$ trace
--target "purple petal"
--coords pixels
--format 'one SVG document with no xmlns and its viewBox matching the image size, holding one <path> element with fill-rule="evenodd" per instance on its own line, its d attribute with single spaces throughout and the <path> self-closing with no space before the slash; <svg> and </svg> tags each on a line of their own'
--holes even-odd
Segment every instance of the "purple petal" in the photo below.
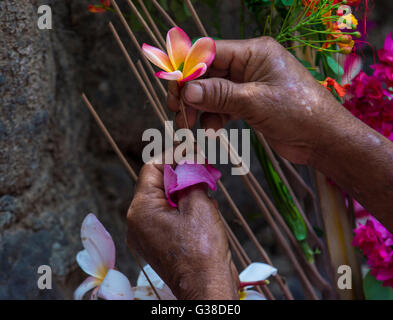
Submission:
<svg viewBox="0 0 393 320">
<path fill-rule="evenodd" d="M 177 207 L 176 200 L 174 196 L 175 193 L 188 187 L 201 183 L 206 183 L 211 190 L 216 191 L 216 182 L 221 176 L 220 172 L 216 169 L 209 165 L 205 166 L 200 164 L 192 164 L 184 163 L 178 165 L 174 171 L 169 165 L 164 165 L 164 183 L 165 191 L 169 204 L 174 207 Z"/>
<path fill-rule="evenodd" d="M 393 52 L 393 45 L 392 32 L 390 32 L 387 36 L 385 40 L 384 48 L 385 50 Z"/>
</svg>

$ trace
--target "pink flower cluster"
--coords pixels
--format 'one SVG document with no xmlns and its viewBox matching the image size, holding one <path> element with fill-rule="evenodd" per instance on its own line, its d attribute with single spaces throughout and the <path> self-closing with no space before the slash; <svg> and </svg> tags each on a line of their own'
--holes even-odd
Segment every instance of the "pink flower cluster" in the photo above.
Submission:
<svg viewBox="0 0 393 320">
<path fill-rule="evenodd" d="M 353 80 L 348 91 L 348 95 L 344 105 L 352 114 L 386 137 L 393 141 L 393 93 L 392 89 L 393 85 L 393 44 L 391 32 L 386 39 L 384 48 L 378 51 L 380 63 L 370 66 L 374 71 L 370 77 L 363 71 L 359 72 Z"/>
<path fill-rule="evenodd" d="M 355 231 L 355 235 L 353 241 L 353 245 L 360 248 L 368 260 L 367 262 L 371 268 L 370 272 L 378 281 L 382 281 L 384 286 L 389 286 L 393 288 L 393 235 L 380 223 L 372 216 L 368 216 L 365 224 L 359 223 L 358 227 Z"/>
<path fill-rule="evenodd" d="M 392 89 L 393 85 L 393 47 L 392 32 L 386 38 L 384 48 L 378 51 L 379 63 L 371 66 L 374 71 L 370 77 L 361 70 L 361 58 L 353 54 L 349 56 L 344 67 L 345 72 L 344 83 L 351 82 L 344 105 L 352 114 L 383 135 L 393 141 L 393 93 Z M 364 221 L 364 223 L 358 222 L 358 226 L 354 231 L 355 235 L 352 244 L 362 250 L 363 254 L 367 257 L 369 266 L 371 267 L 371 273 L 378 281 L 382 281 L 384 286 L 389 286 L 393 287 L 393 235 L 380 223 L 373 217 L 359 204 L 355 200 L 354 205 L 358 221 Z"/>
</svg>

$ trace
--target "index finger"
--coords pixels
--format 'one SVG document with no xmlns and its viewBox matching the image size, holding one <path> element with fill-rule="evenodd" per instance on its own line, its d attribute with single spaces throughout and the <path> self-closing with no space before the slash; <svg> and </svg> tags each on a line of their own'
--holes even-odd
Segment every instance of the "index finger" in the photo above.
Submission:
<svg viewBox="0 0 393 320">
<path fill-rule="evenodd" d="M 208 72 L 209 76 L 224 77 L 229 79 L 235 82 L 243 82 L 245 69 L 250 58 L 252 54 L 252 49 L 255 44 L 255 39 L 248 39 L 246 40 L 216 40 L 216 56 Z"/>
<path fill-rule="evenodd" d="M 157 192 L 164 194 L 163 171 L 164 169 L 163 164 L 152 163 L 148 163 L 143 166 L 140 172 L 137 182 L 136 186 L 135 193 L 152 194 L 157 194 Z"/>
<path fill-rule="evenodd" d="M 173 149 L 169 148 L 162 153 L 158 155 L 153 159 L 143 166 L 139 174 L 136 186 L 135 193 L 153 194 L 157 196 L 165 198 L 164 177 L 164 163 L 173 163 Z"/>
</svg>

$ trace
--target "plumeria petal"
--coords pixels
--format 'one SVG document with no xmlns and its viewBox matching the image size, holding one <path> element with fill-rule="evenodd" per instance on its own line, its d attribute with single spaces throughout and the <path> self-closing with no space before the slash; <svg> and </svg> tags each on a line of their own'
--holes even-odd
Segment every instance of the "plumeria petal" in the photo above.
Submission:
<svg viewBox="0 0 393 320">
<path fill-rule="evenodd" d="M 150 280 L 155 287 L 156 288 L 160 289 L 164 287 L 165 285 L 164 281 L 163 281 L 150 265 L 145 265 L 144 270 Z M 145 286 L 149 287 L 150 285 L 143 272 L 141 271 L 139 274 L 137 281 L 137 286 Z"/>
<path fill-rule="evenodd" d="M 168 72 L 160 71 L 155 74 L 156 77 L 167 80 L 181 80 L 183 77 L 183 75 L 181 71 Z"/>
<path fill-rule="evenodd" d="M 82 224 L 81 235 L 83 245 L 90 257 L 90 261 L 83 265 L 90 271 L 93 264 L 95 265 L 96 269 L 94 273 L 97 277 L 102 279 L 104 277 L 107 270 L 114 268 L 115 262 L 115 247 L 112 238 L 101 223 L 99 221 L 94 214 L 87 215 Z"/>
<path fill-rule="evenodd" d="M 144 43 L 142 46 L 142 49 L 144 53 L 148 60 L 161 69 L 166 70 L 164 71 L 170 72 L 174 71 L 173 67 L 167 54 L 161 50 L 157 48 Z"/>
<path fill-rule="evenodd" d="M 132 288 L 134 295 L 134 300 L 158 300 L 158 298 L 150 286 L 138 286 L 133 288 Z M 162 289 L 156 289 L 161 300 L 177 300 L 176 298 L 171 291 L 168 286 L 165 285 Z"/>
<path fill-rule="evenodd" d="M 254 282 L 262 280 L 265 280 L 272 275 L 278 274 L 277 273 L 277 269 L 267 264 L 261 263 L 251 263 L 249 266 L 240 273 L 239 278 L 241 282 Z"/>
<path fill-rule="evenodd" d="M 201 76 L 206 72 L 207 68 L 206 64 L 204 63 L 198 63 L 194 68 L 189 71 L 189 74 L 184 74 L 184 78 L 180 81 L 183 82 L 185 82 L 193 80 L 200 77 Z"/>
<path fill-rule="evenodd" d="M 217 181 L 222 178 L 221 177 L 222 175 L 220 171 L 211 165 L 207 163 L 205 166 L 209 173 L 212 175 L 213 179 L 215 179 Z"/>
<path fill-rule="evenodd" d="M 89 277 L 83 281 L 75 291 L 74 294 L 74 299 L 77 300 L 82 300 L 84 295 L 89 291 L 100 284 L 100 281 L 97 279 L 93 277 Z"/>
<path fill-rule="evenodd" d="M 132 289 L 134 297 L 134 300 L 158 300 L 158 298 L 151 287 L 149 286 L 140 286 L 138 285 L 137 287 L 133 287 Z M 161 299 L 161 294 L 160 297 Z"/>
<path fill-rule="evenodd" d="M 130 283 L 126 276 L 116 270 L 112 269 L 108 271 L 108 272 L 105 278 L 101 284 L 98 293 L 98 297 L 108 300 L 133 300 L 134 296 Z"/>
<path fill-rule="evenodd" d="M 98 300 L 98 292 L 100 288 L 99 286 L 95 288 L 92 292 L 90 298 L 90 300 Z"/>
<path fill-rule="evenodd" d="M 169 30 L 167 34 L 166 43 L 168 55 L 173 67 L 173 70 L 178 70 L 181 64 L 185 62 L 187 55 L 189 51 L 192 46 L 192 42 L 186 33 L 182 29 L 177 27 L 174 27 Z"/>
<path fill-rule="evenodd" d="M 213 39 L 208 37 L 204 37 L 197 40 L 189 51 L 184 63 L 183 73 L 186 75 L 190 74 L 190 71 L 197 65 L 201 63 L 205 63 L 208 68 L 214 60 L 216 53 L 216 47 L 215 43 Z"/>
<path fill-rule="evenodd" d="M 212 171 L 210 166 L 208 170 L 204 165 L 198 164 L 192 164 L 185 163 L 181 164 L 178 164 L 174 171 L 171 166 L 167 165 L 164 166 L 164 183 L 165 191 L 169 204 L 174 207 L 177 207 L 176 201 L 173 194 L 188 187 L 201 183 L 206 183 L 211 190 L 216 191 L 216 183 L 218 179 L 217 177 L 219 176 L 216 171 Z"/>
<path fill-rule="evenodd" d="M 256 291 L 252 290 L 246 290 L 245 292 L 244 290 L 245 298 L 244 296 L 243 300 L 267 300 L 263 295 Z"/>
<path fill-rule="evenodd" d="M 100 269 L 99 271 L 97 267 L 97 262 L 93 261 L 87 250 L 83 250 L 77 253 L 76 259 L 78 264 L 84 272 L 92 276 L 97 278 L 100 274 L 99 273 Z"/>
<path fill-rule="evenodd" d="M 161 299 L 166 300 L 174 300 L 176 299 L 169 287 L 165 283 L 154 270 L 150 265 L 145 265 L 144 270 L 147 275 L 160 296 Z M 137 287 L 133 288 L 135 296 L 135 299 L 144 300 L 156 300 L 157 296 L 153 293 L 152 297 L 152 289 L 143 272 L 141 271 L 139 274 L 137 281 Z"/>
</svg>

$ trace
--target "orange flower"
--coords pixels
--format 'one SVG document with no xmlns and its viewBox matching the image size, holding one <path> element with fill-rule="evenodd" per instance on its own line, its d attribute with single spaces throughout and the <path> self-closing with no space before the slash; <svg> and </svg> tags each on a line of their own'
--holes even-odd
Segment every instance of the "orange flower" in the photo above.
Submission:
<svg viewBox="0 0 393 320">
<path fill-rule="evenodd" d="M 332 44 L 336 44 L 340 48 L 340 52 L 345 54 L 349 54 L 353 48 L 355 43 L 351 35 L 346 34 L 342 34 L 340 27 L 337 22 L 329 20 L 325 22 L 327 31 L 331 33 L 326 36 L 328 41 L 323 44 L 322 48 L 325 49 L 329 48 Z M 353 18 L 353 23 L 356 27 L 357 22 L 355 18 L 351 15 Z M 331 12 L 324 16 L 331 17 Z M 355 22 L 356 21 L 356 25 Z"/>
<path fill-rule="evenodd" d="M 110 6 L 110 0 L 101 0 L 101 5 L 90 5 L 88 6 L 88 10 L 93 13 L 102 13 L 106 12 L 106 11 Z"/>
<path fill-rule="evenodd" d="M 345 96 L 346 92 L 350 85 L 348 84 L 343 85 L 345 86 L 341 86 L 336 80 L 329 77 L 328 77 L 323 81 L 321 82 L 322 86 L 323 86 L 330 91 L 332 86 L 333 88 L 340 98 L 342 98 Z"/>
</svg>

